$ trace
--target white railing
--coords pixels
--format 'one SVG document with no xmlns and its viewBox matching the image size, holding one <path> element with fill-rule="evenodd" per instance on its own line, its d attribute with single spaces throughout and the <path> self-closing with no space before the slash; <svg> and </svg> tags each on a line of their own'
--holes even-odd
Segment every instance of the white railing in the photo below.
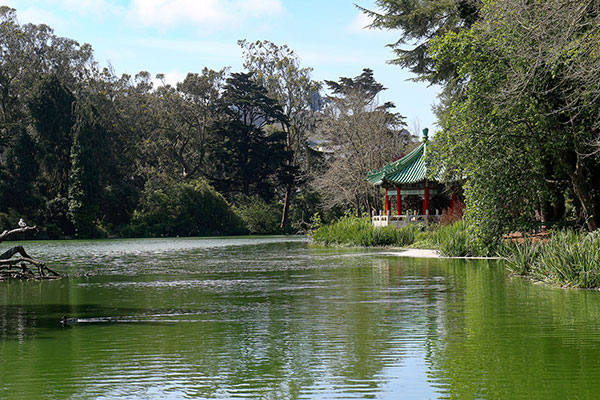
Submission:
<svg viewBox="0 0 600 400">
<path fill-rule="evenodd" d="M 412 223 L 416 223 L 420 222 L 422 223 L 435 222 L 439 221 L 440 217 L 436 209 L 436 215 L 430 215 L 428 214 L 424 215 L 410 214 L 409 213 L 398 215 L 373 215 L 372 220 L 373 226 L 378 227 L 393 226 L 398 227 L 406 225 Z"/>
</svg>

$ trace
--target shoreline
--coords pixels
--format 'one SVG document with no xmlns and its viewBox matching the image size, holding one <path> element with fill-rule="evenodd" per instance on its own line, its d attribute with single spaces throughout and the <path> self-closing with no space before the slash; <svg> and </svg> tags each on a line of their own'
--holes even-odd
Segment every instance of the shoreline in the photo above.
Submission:
<svg viewBox="0 0 600 400">
<path fill-rule="evenodd" d="M 426 258 L 449 259 L 461 259 L 484 260 L 502 260 L 502 257 L 474 257 L 470 256 L 456 257 L 442 256 L 439 250 L 426 249 L 399 248 L 391 250 L 385 251 L 381 254 L 400 257 L 419 258 Z"/>
</svg>

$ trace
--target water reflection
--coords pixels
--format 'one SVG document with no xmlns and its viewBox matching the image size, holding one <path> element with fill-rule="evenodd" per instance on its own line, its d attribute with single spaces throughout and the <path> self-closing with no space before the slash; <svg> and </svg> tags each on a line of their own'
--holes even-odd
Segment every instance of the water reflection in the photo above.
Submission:
<svg viewBox="0 0 600 400">
<path fill-rule="evenodd" d="M 513 398 L 566 397 L 567 392 L 589 394 L 598 389 L 593 379 L 598 377 L 598 293 L 566 292 L 507 278 L 501 265 L 494 263 L 396 258 L 363 251 L 310 248 L 304 240 L 260 239 L 165 241 L 92 242 L 41 244 L 37 251 L 46 251 L 54 261 L 63 263 L 75 277 L 57 282 L 0 283 L 0 398 L 252 398 L 256 399 L 353 398 Z M 63 314 L 87 322 L 64 327 L 58 322 Z M 105 247 L 104 257 L 91 257 Z"/>
</svg>

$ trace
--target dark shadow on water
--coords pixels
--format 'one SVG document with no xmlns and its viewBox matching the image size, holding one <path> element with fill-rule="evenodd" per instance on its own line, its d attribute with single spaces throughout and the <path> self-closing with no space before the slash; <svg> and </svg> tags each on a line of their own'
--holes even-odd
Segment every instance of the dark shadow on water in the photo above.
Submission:
<svg viewBox="0 0 600 400">
<path fill-rule="evenodd" d="M 61 330 L 71 328 L 90 327 L 109 324 L 118 324 L 165 325 L 177 323 L 174 321 L 162 321 L 145 320 L 141 318 L 149 313 L 167 315 L 181 313 L 181 309 L 176 313 L 172 310 L 152 310 L 137 308 L 125 308 L 105 307 L 93 304 L 79 305 L 75 306 L 67 304 L 50 304 L 46 305 L 0 305 L 0 340 L 5 341 L 9 340 L 40 339 L 48 338 L 45 334 L 49 331 Z M 67 317 L 67 321 L 63 322 L 63 317 Z"/>
</svg>

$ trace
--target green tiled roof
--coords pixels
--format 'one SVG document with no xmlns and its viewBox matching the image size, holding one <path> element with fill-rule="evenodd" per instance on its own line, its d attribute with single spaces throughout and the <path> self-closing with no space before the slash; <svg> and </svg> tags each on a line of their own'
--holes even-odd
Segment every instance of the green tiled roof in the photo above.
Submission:
<svg viewBox="0 0 600 400">
<path fill-rule="evenodd" d="M 400 184 L 405 184 L 418 182 L 424 180 L 427 174 L 427 166 L 425 162 L 425 156 L 428 144 L 426 136 L 425 139 L 420 145 L 407 155 L 399 159 L 388 164 L 382 168 L 373 172 L 369 173 L 367 177 L 368 181 L 375 185 L 381 185 L 385 183 Z"/>
</svg>

